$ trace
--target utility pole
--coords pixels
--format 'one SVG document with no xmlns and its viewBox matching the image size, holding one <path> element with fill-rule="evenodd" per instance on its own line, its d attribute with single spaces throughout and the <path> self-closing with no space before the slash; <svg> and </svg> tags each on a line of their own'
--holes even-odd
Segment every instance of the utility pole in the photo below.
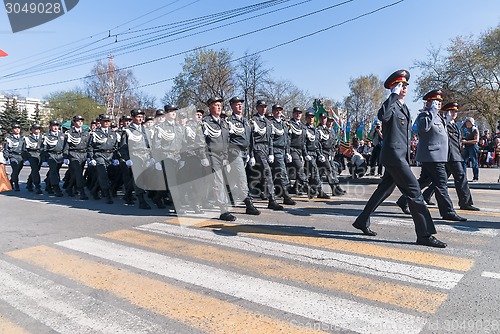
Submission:
<svg viewBox="0 0 500 334">
<path fill-rule="evenodd" d="M 115 72 L 114 64 L 114 60 L 112 55 L 108 55 L 108 65 L 106 89 L 106 114 L 111 115 L 112 119 L 115 119 L 114 106 L 115 108 L 115 89 L 114 70 Z"/>
</svg>

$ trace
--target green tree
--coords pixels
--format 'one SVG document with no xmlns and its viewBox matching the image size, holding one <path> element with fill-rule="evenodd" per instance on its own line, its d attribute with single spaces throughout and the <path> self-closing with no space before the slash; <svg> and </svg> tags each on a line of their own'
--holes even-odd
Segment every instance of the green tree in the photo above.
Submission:
<svg viewBox="0 0 500 334">
<path fill-rule="evenodd" d="M 450 45 L 444 51 L 440 48 L 431 49 L 426 60 L 416 62 L 415 65 L 422 70 L 421 76 L 416 80 L 417 88 L 421 96 L 432 89 L 443 88 L 445 103 L 449 101 L 457 101 L 465 115 L 472 116 L 484 121 L 491 129 L 495 129 L 500 115 L 500 26 L 488 30 L 476 39 L 472 36 L 466 37 L 459 36 L 450 41 Z"/>
<path fill-rule="evenodd" d="M 2 129 L 1 135 L 1 139 L 2 143 L 4 139 L 10 132 L 12 123 L 18 123 L 20 118 L 20 114 L 17 105 L 17 100 L 10 97 L 7 97 L 3 110 L 3 111 L 0 115 L 0 125 Z M 22 130 L 26 131 L 26 128 L 22 128 Z"/>
<path fill-rule="evenodd" d="M 29 118 L 28 112 L 25 106 L 19 113 L 19 123 L 23 129 L 28 129 L 31 127 L 32 123 L 30 119 Z"/>
<path fill-rule="evenodd" d="M 45 98 L 50 109 L 51 109 L 50 118 L 60 121 L 70 120 L 74 115 L 81 115 L 85 118 L 85 123 L 90 123 L 91 120 L 97 118 L 98 115 L 106 112 L 105 107 L 97 103 L 96 101 L 81 93 L 76 91 L 62 91 L 54 93 Z"/>
<path fill-rule="evenodd" d="M 40 108 L 39 104 L 37 103 L 35 107 L 33 118 L 33 123 L 37 123 L 40 124 L 42 123 L 42 119 L 41 115 Z"/>
</svg>

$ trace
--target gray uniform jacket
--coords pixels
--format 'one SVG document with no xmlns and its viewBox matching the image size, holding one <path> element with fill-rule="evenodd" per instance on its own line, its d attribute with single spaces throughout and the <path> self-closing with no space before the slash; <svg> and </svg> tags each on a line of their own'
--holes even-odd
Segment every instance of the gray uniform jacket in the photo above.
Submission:
<svg viewBox="0 0 500 334">
<path fill-rule="evenodd" d="M 448 135 L 445 121 L 439 114 L 438 109 L 430 109 L 426 108 L 426 110 L 420 113 L 417 117 L 416 122 L 419 136 L 419 140 L 416 152 L 416 160 L 420 162 L 448 162 Z"/>
</svg>

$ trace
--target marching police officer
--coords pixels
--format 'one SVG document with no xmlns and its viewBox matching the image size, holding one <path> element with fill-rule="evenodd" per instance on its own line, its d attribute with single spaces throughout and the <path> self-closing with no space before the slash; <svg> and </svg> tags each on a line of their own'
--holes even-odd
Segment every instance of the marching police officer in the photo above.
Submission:
<svg viewBox="0 0 500 334">
<path fill-rule="evenodd" d="M 452 175 L 459 202 L 459 206 L 461 210 L 479 211 L 480 209 L 474 206 L 471 193 L 462 163 L 463 159 L 460 148 L 461 148 L 461 132 L 455 121 L 458 111 L 458 102 L 450 102 L 441 108 L 445 118 L 448 136 L 448 161 L 446 164 L 446 169 L 448 177 Z M 424 198 L 431 198 L 434 192 L 434 186 L 432 183 L 423 193 Z"/>
<path fill-rule="evenodd" d="M 85 164 L 88 158 L 90 160 L 89 144 L 90 140 L 90 133 L 82 128 L 84 117 L 77 115 L 73 117 L 73 125 L 65 134 L 65 141 L 63 150 L 64 164 L 70 165 L 69 166 L 70 179 L 66 190 L 70 196 L 73 196 L 73 188 L 76 186 L 80 194 L 80 199 L 87 200 L 88 198 L 84 190 L 85 182 L 83 174 Z"/>
<path fill-rule="evenodd" d="M 31 170 L 29 177 L 35 186 L 35 194 L 42 194 L 40 183 L 41 183 L 40 174 L 41 161 L 40 158 L 42 142 L 41 128 L 40 124 L 36 123 L 31 126 L 31 131 L 30 135 L 24 137 L 22 144 L 22 153 L 23 159 L 27 162 L 26 164 L 30 166 Z"/>
<path fill-rule="evenodd" d="M 293 115 L 292 119 L 288 122 L 289 130 L 289 141 L 291 160 L 288 169 L 288 175 L 293 175 L 295 179 L 294 185 L 291 189 L 289 193 L 300 194 L 303 188 L 309 195 L 310 192 L 308 179 L 304 169 L 304 157 L 307 155 L 305 143 L 306 134 L 305 126 L 301 121 L 303 111 L 299 107 L 294 107 L 292 115 Z"/>
<path fill-rule="evenodd" d="M 11 181 L 12 188 L 16 191 L 20 191 L 19 182 L 19 175 L 23 167 L 22 149 L 23 143 L 23 137 L 21 134 L 21 127 L 18 123 L 14 123 L 11 125 L 12 133 L 5 138 L 5 143 L 3 149 L 3 153 L 5 160 L 10 162 L 11 170 L 12 168 L 10 183 Z"/>
<path fill-rule="evenodd" d="M 44 159 L 48 164 L 49 169 L 47 179 L 47 188 L 53 191 L 56 197 L 62 197 L 63 195 L 59 185 L 60 180 L 60 176 L 59 172 L 64 160 L 63 152 L 65 140 L 65 135 L 59 129 L 59 123 L 56 119 L 49 122 L 49 130 L 43 137 L 41 150 L 43 153 Z"/>
<path fill-rule="evenodd" d="M 381 181 L 360 215 L 355 220 L 353 227 L 359 229 L 366 235 L 375 236 L 376 232 L 370 230 L 370 215 L 394 190 L 396 186 L 406 196 L 415 226 L 417 237 L 416 244 L 442 248 L 448 245 L 432 236 L 436 231 L 431 215 L 423 200 L 419 185 L 409 165 L 411 132 L 412 127 L 409 110 L 404 101 L 407 91 L 408 82 L 410 75 L 407 70 L 397 70 L 384 82 L 384 87 L 391 90 L 391 93 L 378 112 L 378 119 L 382 121 L 384 140 L 382 148 L 382 162 L 386 168 Z"/>
<path fill-rule="evenodd" d="M 220 215 L 219 219 L 226 221 L 233 221 L 237 218 L 229 212 L 228 207 L 229 201 L 225 186 L 224 173 L 227 177 L 228 155 L 229 133 L 229 127 L 226 121 L 221 118 L 223 98 L 218 97 L 214 97 L 207 100 L 207 104 L 209 108 L 209 114 L 203 117 L 202 121 L 207 147 L 207 154 L 212 168 L 214 195 L 217 203 L 220 208 Z"/>
<path fill-rule="evenodd" d="M 290 163 L 292 159 L 290 153 L 288 133 L 288 128 L 282 118 L 283 107 L 278 104 L 272 105 L 272 112 L 273 116 L 270 121 L 272 132 L 272 142 L 274 158 L 274 162 L 271 164 L 273 176 L 273 180 L 277 183 L 278 188 L 283 198 L 283 204 L 290 205 L 295 205 L 296 203 L 291 197 L 288 191 L 289 183 L 288 174 L 285 161 Z"/>
<path fill-rule="evenodd" d="M 328 118 L 326 114 L 320 114 L 320 124 L 316 127 L 319 134 L 319 139 L 325 161 L 317 161 L 320 177 L 324 173 L 327 177 L 327 181 L 331 188 L 332 192 L 332 196 L 337 196 L 344 195 L 346 191 L 341 188 L 336 169 L 332 167 L 331 163 L 333 160 L 335 155 L 334 151 L 336 147 L 336 140 L 332 128 L 327 126 Z"/>
<path fill-rule="evenodd" d="M 326 159 L 322 152 L 322 148 L 320 144 L 320 134 L 314 125 L 315 113 L 308 111 L 306 114 L 306 121 L 305 130 L 306 138 L 305 142 L 306 148 L 306 154 L 305 158 L 306 162 L 306 168 L 309 175 L 309 183 L 311 187 L 311 191 L 308 197 L 312 198 L 312 192 L 314 191 L 318 198 L 327 199 L 331 198 L 323 190 L 319 172 L 317 162 L 325 163 Z"/>
<path fill-rule="evenodd" d="M 283 206 L 279 205 L 276 201 L 272 176 L 270 165 L 274 162 L 274 158 L 272 142 L 272 130 L 270 121 L 266 118 L 267 104 L 264 100 L 258 100 L 256 103 L 257 114 L 251 119 L 251 123 L 253 131 L 253 135 L 252 152 L 255 159 L 256 163 L 260 169 L 260 181 L 263 188 L 264 189 L 263 194 L 269 198 L 268 208 L 275 210 L 283 210 Z"/>
<path fill-rule="evenodd" d="M 249 149 L 252 138 L 252 130 L 249 122 L 242 114 L 242 104 L 244 100 L 235 96 L 229 100 L 230 106 L 232 110 L 232 115 L 226 118 L 227 123 L 229 126 L 229 135 L 228 158 L 230 165 L 230 170 L 228 174 L 228 180 L 231 192 L 234 200 L 243 200 L 246 206 L 246 214 L 255 215 L 259 215 L 260 211 L 254 206 L 252 199 L 250 195 L 245 167 L 246 163 L 252 158 L 253 154 Z"/>
<path fill-rule="evenodd" d="M 106 199 L 106 204 L 113 204 L 112 195 L 110 189 L 111 183 L 109 173 L 109 167 L 112 165 L 118 165 L 118 147 L 119 143 L 117 134 L 111 130 L 110 126 L 111 120 L 109 115 L 101 115 L 99 122 L 101 127 L 97 127 L 92 133 L 89 147 L 92 158 L 89 164 L 96 167 L 98 185 Z M 97 199 L 99 198 L 97 189 L 93 188 L 92 195 Z"/>
</svg>

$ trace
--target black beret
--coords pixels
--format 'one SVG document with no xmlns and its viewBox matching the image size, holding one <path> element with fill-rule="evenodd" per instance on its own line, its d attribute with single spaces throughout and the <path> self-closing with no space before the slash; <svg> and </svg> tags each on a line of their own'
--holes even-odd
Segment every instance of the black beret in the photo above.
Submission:
<svg viewBox="0 0 500 334">
<path fill-rule="evenodd" d="M 387 89 L 391 89 L 394 84 L 397 83 L 402 82 L 408 84 L 409 79 L 410 75 L 409 71 L 402 69 L 404 70 L 400 70 L 396 71 L 389 76 L 384 83 L 384 87 Z"/>
<path fill-rule="evenodd" d="M 313 116 L 314 118 L 315 114 L 316 113 L 309 111 L 307 111 L 305 115 L 305 117 L 309 117 Z"/>
<path fill-rule="evenodd" d="M 256 105 L 257 106 L 267 106 L 267 103 L 263 100 L 257 100 Z"/>
<path fill-rule="evenodd" d="M 13 123 L 11 126 L 11 128 L 21 128 L 20 124 L 16 123 Z"/>
<path fill-rule="evenodd" d="M 41 125 L 37 123 L 34 124 L 30 127 L 33 129 L 40 129 L 41 127 Z"/>
<path fill-rule="evenodd" d="M 60 123 L 56 120 L 51 120 L 49 123 L 50 126 L 55 125 L 60 125 Z"/>
<path fill-rule="evenodd" d="M 209 107 L 212 103 L 219 102 L 223 102 L 223 99 L 219 97 L 212 97 L 207 100 L 207 104 Z"/>
<path fill-rule="evenodd" d="M 201 113 L 202 115 L 206 112 L 204 111 L 205 110 L 200 109 L 196 110 L 196 113 Z"/>
<path fill-rule="evenodd" d="M 238 102 L 244 102 L 245 100 L 240 98 L 237 96 L 233 97 L 229 100 L 229 102 L 230 104 Z"/>
<path fill-rule="evenodd" d="M 104 114 L 100 116 L 99 120 L 102 121 L 111 121 L 110 115 L 106 114 Z"/>
<path fill-rule="evenodd" d="M 448 103 L 441 108 L 442 111 L 446 111 L 453 110 L 458 111 L 458 108 L 459 106 L 457 102 L 452 102 Z"/>
<path fill-rule="evenodd" d="M 277 104 L 276 104 L 272 106 L 272 110 L 276 110 L 279 109 L 283 110 L 283 107 L 281 105 Z"/>
<path fill-rule="evenodd" d="M 166 112 L 170 111 L 174 111 L 178 110 L 178 107 L 176 105 L 172 104 L 168 104 L 164 106 L 164 111 Z"/>
<path fill-rule="evenodd" d="M 73 121 L 84 120 L 83 116 L 79 115 L 76 115 L 73 117 Z"/>
<path fill-rule="evenodd" d="M 155 116 L 160 116 L 165 115 L 165 113 L 163 109 L 157 109 L 155 113 Z"/>
<path fill-rule="evenodd" d="M 121 118 L 121 121 L 132 121 L 132 120 L 131 116 L 127 115 L 123 115 Z"/>
<path fill-rule="evenodd" d="M 442 90 L 440 89 L 437 89 L 433 90 L 424 95 L 423 100 L 437 100 L 441 101 L 443 100 L 442 95 Z"/>
<path fill-rule="evenodd" d="M 153 121 L 154 119 L 154 117 L 152 116 L 146 116 L 145 121 L 145 122 L 149 121 Z"/>
<path fill-rule="evenodd" d="M 144 115 L 145 115 L 145 112 L 141 110 L 137 109 L 132 109 L 130 113 L 131 113 L 131 116 Z"/>
<path fill-rule="evenodd" d="M 303 109 L 302 111 L 299 107 L 294 107 L 293 109 L 293 113 L 297 112 L 302 113 L 303 113 Z"/>
</svg>

